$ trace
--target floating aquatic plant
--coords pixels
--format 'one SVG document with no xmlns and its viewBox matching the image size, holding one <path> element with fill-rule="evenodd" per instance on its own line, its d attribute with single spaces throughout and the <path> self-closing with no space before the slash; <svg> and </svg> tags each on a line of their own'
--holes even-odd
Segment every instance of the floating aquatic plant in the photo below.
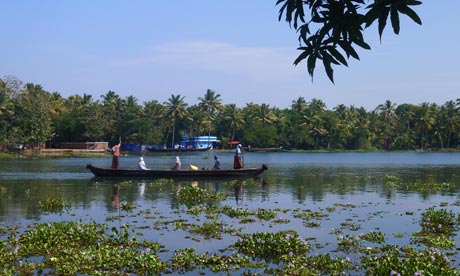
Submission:
<svg viewBox="0 0 460 276">
<path fill-rule="evenodd" d="M 64 222 L 58 223 L 35 224 L 31 226 L 29 230 L 22 234 L 11 237 L 9 241 L 0 242 L 0 275 L 33 275 L 35 270 L 39 274 L 74 275 L 78 274 L 105 275 L 117 275 L 133 273 L 140 275 L 149 274 L 157 274 L 164 269 L 165 265 L 156 254 L 161 246 L 150 242 L 138 242 L 134 239 L 128 238 L 123 234 L 123 238 L 116 239 L 106 234 L 107 226 L 102 224 L 90 223 L 85 224 L 78 222 Z"/>
<path fill-rule="evenodd" d="M 42 211 L 49 212 L 61 212 L 65 209 L 70 209 L 71 205 L 70 202 L 64 199 L 60 198 L 49 198 L 42 202 L 41 201 L 38 203 L 39 207 Z"/>
<path fill-rule="evenodd" d="M 208 254 L 197 254 L 194 248 L 188 248 L 175 251 L 171 259 L 171 266 L 172 270 L 178 273 L 183 274 L 189 271 L 193 271 L 199 269 L 203 270 L 207 268 L 214 272 L 222 271 L 223 272 L 236 271 L 246 267 L 264 267 L 265 264 L 251 262 L 250 257 L 245 255 L 234 253 L 230 255 Z M 205 274 L 204 272 L 199 274 Z"/>
<path fill-rule="evenodd" d="M 343 258 L 341 257 L 332 257 L 328 254 L 309 256 L 293 255 L 289 254 L 281 257 L 283 264 L 280 268 L 269 268 L 265 270 L 265 274 L 278 275 L 312 275 L 310 276 L 319 275 L 348 275 L 350 271 L 357 267 L 352 263 L 348 257 Z"/>
<path fill-rule="evenodd" d="M 234 208 L 230 206 L 226 205 L 227 206 L 222 207 L 222 212 L 231 218 L 240 218 L 249 216 L 254 214 L 254 212 L 250 212 L 248 209 L 238 208 Z"/>
<path fill-rule="evenodd" d="M 123 202 L 120 204 L 120 208 L 125 211 L 132 211 L 135 207 L 133 203 L 129 202 Z"/>
<path fill-rule="evenodd" d="M 277 260 L 283 255 L 294 254 L 292 255 L 304 254 L 311 249 L 311 245 L 305 240 L 300 238 L 295 231 L 283 231 L 275 233 L 262 232 L 250 234 L 244 234 L 240 235 L 240 239 L 232 246 L 241 252 L 258 258 L 269 260 Z"/>
<path fill-rule="evenodd" d="M 408 247 L 403 248 L 391 247 L 379 256 L 363 256 L 361 259 L 362 266 L 367 270 L 366 275 L 460 275 L 460 271 L 451 266 L 450 261 L 444 253 L 434 248 L 429 248 L 419 252 L 412 248 Z"/>
<path fill-rule="evenodd" d="M 188 208 L 205 203 L 207 201 L 215 201 L 224 200 L 227 196 L 224 194 L 219 192 L 214 194 L 209 193 L 207 190 L 199 188 L 199 187 L 188 186 L 182 188 L 177 192 L 178 202 L 187 206 Z"/>
<path fill-rule="evenodd" d="M 205 239 L 210 239 L 212 238 L 217 239 L 221 239 L 222 237 L 222 233 L 225 232 L 230 232 L 230 230 L 225 230 L 224 227 L 224 223 L 219 221 L 208 221 L 210 222 L 206 222 L 201 225 L 191 225 L 189 231 L 194 234 L 198 234 L 203 235 Z"/>
<path fill-rule="evenodd" d="M 276 217 L 276 212 L 273 211 L 268 209 L 259 208 L 256 213 L 256 217 L 262 220 L 270 220 Z"/>
<path fill-rule="evenodd" d="M 434 207 L 430 207 L 423 212 L 421 216 L 422 216 L 420 224 L 423 232 L 428 233 L 438 234 L 451 235 L 457 230 L 459 229 L 457 222 L 458 220 L 453 212 L 445 209 L 440 209 L 436 211 Z"/>
</svg>

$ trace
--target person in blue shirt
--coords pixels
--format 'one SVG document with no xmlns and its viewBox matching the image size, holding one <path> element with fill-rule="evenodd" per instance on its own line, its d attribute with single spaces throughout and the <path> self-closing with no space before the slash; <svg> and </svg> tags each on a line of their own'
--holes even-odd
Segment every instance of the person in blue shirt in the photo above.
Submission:
<svg viewBox="0 0 460 276">
<path fill-rule="evenodd" d="M 220 161 L 217 155 L 214 156 L 215 163 L 212 169 L 215 170 L 220 170 Z"/>
</svg>

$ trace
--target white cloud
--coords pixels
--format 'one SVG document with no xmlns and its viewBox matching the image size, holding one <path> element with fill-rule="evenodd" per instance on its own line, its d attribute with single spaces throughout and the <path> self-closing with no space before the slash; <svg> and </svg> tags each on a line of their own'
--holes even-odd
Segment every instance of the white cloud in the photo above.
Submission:
<svg viewBox="0 0 460 276">
<path fill-rule="evenodd" d="M 203 70 L 210 70 L 224 74 L 230 74 L 236 76 L 241 76 L 256 81 L 266 81 L 269 79 L 278 78 L 281 80 L 287 78 L 298 78 L 302 73 L 293 66 L 292 63 L 297 53 L 293 49 L 273 48 L 246 47 L 223 43 L 204 41 L 185 41 L 180 42 L 157 45 L 149 52 L 140 57 L 124 59 L 113 62 L 113 66 L 120 68 L 138 68 L 155 67 L 167 69 L 171 69 L 192 70 L 196 72 Z"/>
</svg>

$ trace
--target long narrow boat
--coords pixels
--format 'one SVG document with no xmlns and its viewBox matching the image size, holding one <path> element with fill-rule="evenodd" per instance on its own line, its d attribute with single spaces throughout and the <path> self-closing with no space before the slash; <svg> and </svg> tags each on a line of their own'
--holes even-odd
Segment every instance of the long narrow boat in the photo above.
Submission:
<svg viewBox="0 0 460 276">
<path fill-rule="evenodd" d="M 221 177 L 232 177 L 257 176 L 269 168 L 264 164 L 260 167 L 256 168 L 250 168 L 223 170 L 169 170 L 165 169 L 153 170 L 124 169 L 118 169 L 100 168 L 89 164 L 85 167 L 88 169 L 97 177 L 139 177 L 144 178 L 167 177 L 212 177 L 216 178 Z"/>
</svg>

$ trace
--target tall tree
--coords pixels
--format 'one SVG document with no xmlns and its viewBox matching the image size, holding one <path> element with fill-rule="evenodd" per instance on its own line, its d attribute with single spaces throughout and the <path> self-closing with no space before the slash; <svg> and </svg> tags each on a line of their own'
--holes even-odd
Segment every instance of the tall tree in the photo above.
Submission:
<svg viewBox="0 0 460 276">
<path fill-rule="evenodd" d="M 230 104 L 225 106 L 223 113 L 224 113 L 224 117 L 230 121 L 230 125 L 232 130 L 230 141 L 234 141 L 235 139 L 237 130 L 244 126 L 245 122 L 243 115 L 243 113 L 241 109 L 237 108 L 235 104 Z"/>
<path fill-rule="evenodd" d="M 208 114 L 209 126 L 208 132 L 208 136 L 210 136 L 213 119 L 217 112 L 221 111 L 223 107 L 222 106 L 221 102 L 222 100 L 220 99 L 221 95 L 216 93 L 215 91 L 208 89 L 207 90 L 204 97 L 199 97 L 198 100 L 200 101 L 199 106 Z"/>
<path fill-rule="evenodd" d="M 22 132 L 24 141 L 30 145 L 36 144 L 40 148 L 41 143 L 45 142 L 50 138 L 52 131 L 50 96 L 48 92 L 44 91 L 41 85 L 36 85 L 29 82 L 19 96 L 19 101 L 21 108 L 21 112 L 20 116 L 22 119 Z"/>
<path fill-rule="evenodd" d="M 273 111 L 268 104 L 262 103 L 264 104 L 258 105 L 254 105 L 253 108 L 249 109 L 249 117 L 255 122 L 261 122 L 263 128 L 266 124 L 273 124 L 273 122 L 277 119 Z"/>
<path fill-rule="evenodd" d="M 144 116 L 143 120 L 144 128 L 143 126 L 144 131 L 142 132 L 143 140 L 147 143 L 152 143 L 156 144 L 163 143 L 166 142 L 163 140 L 166 134 L 164 124 L 166 112 L 165 108 L 162 104 L 155 100 L 144 102 L 143 112 Z"/>
<path fill-rule="evenodd" d="M 185 96 L 177 95 L 172 94 L 168 101 L 164 103 L 166 108 L 167 116 L 171 117 L 172 123 L 172 129 L 173 127 L 172 133 L 171 148 L 174 148 L 175 131 L 176 121 L 178 118 L 182 118 L 185 116 L 187 104 L 184 101 Z"/>
<path fill-rule="evenodd" d="M 421 149 L 425 149 L 428 132 L 432 128 L 434 123 L 435 123 L 435 119 L 433 115 L 433 110 L 429 103 L 424 102 L 417 108 L 415 116 L 415 128 L 420 132 L 421 140 Z"/>
<path fill-rule="evenodd" d="M 381 118 L 380 122 L 379 127 L 380 136 L 383 142 L 383 146 L 385 150 L 391 150 L 392 146 L 393 136 L 396 135 L 395 131 L 395 127 L 397 120 L 397 116 L 395 112 L 396 108 L 396 104 L 391 102 L 392 101 L 388 100 L 383 104 L 377 106 L 376 110 Z"/>
<path fill-rule="evenodd" d="M 108 136 L 110 141 L 118 141 L 120 136 L 123 136 L 123 131 L 120 124 L 117 123 L 121 121 L 121 115 L 123 114 L 122 105 L 122 100 L 116 92 L 109 90 L 106 94 L 101 96 L 102 100 L 102 105 L 105 119 L 103 127 L 104 131 Z"/>
</svg>

